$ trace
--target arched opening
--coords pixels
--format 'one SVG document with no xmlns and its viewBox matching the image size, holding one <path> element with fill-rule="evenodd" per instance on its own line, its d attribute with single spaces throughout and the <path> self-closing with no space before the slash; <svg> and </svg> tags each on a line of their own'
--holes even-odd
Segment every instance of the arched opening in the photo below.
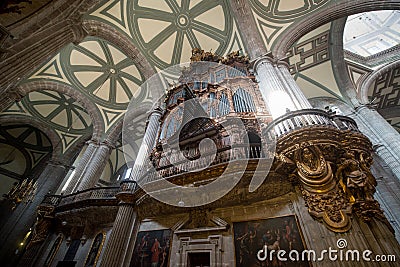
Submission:
<svg viewBox="0 0 400 267">
<path fill-rule="evenodd" d="M 248 132 L 248 139 L 249 145 L 246 152 L 248 158 L 261 158 L 262 155 L 261 150 L 261 139 L 259 135 L 253 132 Z"/>
</svg>

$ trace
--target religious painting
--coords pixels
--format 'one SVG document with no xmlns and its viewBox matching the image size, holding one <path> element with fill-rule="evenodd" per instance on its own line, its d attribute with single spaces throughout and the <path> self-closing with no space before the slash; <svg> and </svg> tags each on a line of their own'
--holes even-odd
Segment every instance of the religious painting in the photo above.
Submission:
<svg viewBox="0 0 400 267">
<path fill-rule="evenodd" d="M 136 241 L 135 248 L 133 256 L 130 267 L 167 267 L 169 260 L 169 255 L 171 239 L 171 230 L 156 230 L 154 231 L 149 231 L 139 232 Z"/>
<path fill-rule="evenodd" d="M 234 238 L 236 265 L 238 267 L 276 267 L 280 266 L 297 267 L 308 267 L 311 265 L 306 261 L 302 261 L 301 255 L 305 247 L 295 215 L 287 216 L 253 221 L 239 222 L 233 223 L 234 231 Z M 278 251 L 283 250 L 286 252 L 281 251 L 283 257 L 288 261 L 282 261 L 278 259 Z M 299 258 L 299 260 L 290 260 L 289 255 L 293 258 Z"/>
<path fill-rule="evenodd" d="M 84 267 L 92 267 L 96 266 L 98 260 L 101 253 L 102 248 L 105 240 L 106 235 L 103 231 L 102 233 L 97 234 L 93 241 L 87 257 L 85 261 Z"/>
<path fill-rule="evenodd" d="M 61 244 L 63 239 L 63 235 L 61 233 L 56 239 L 53 244 L 49 253 L 45 261 L 44 265 L 45 267 L 50 266 Z"/>
</svg>

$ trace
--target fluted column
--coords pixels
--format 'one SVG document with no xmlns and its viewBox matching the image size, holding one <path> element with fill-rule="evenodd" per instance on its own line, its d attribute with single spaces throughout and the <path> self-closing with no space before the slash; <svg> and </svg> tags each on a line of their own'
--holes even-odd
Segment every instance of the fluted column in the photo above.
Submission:
<svg viewBox="0 0 400 267">
<path fill-rule="evenodd" d="M 118 212 L 114 222 L 113 228 L 108 241 L 107 241 L 103 256 L 100 263 L 100 266 L 105 267 L 116 267 L 125 266 L 123 262 L 127 262 L 126 266 L 129 266 L 129 263 L 131 255 L 127 250 L 132 246 L 128 246 L 130 242 L 134 244 L 139 226 L 139 221 L 135 205 L 135 199 L 133 194 L 135 189 L 134 188 L 126 189 L 116 196 L 121 200 Z M 124 186 L 131 187 L 136 184 L 134 182 L 130 183 L 122 182 Z"/>
<path fill-rule="evenodd" d="M 266 55 L 254 60 L 253 67 L 259 84 L 259 88 L 267 107 L 274 119 L 285 114 L 288 110 L 292 111 L 312 107 L 295 82 L 293 78 L 288 71 L 286 63 L 281 61 L 277 61 Z"/>
<path fill-rule="evenodd" d="M 365 135 L 369 137 L 374 144 L 376 153 L 378 154 L 391 169 L 394 174 L 400 179 L 400 135 L 378 112 L 365 106 L 361 106 L 356 109 L 355 115 L 355 119 L 357 122 L 361 122 L 360 129 Z"/>
<path fill-rule="evenodd" d="M 287 87 L 288 91 L 291 96 L 291 98 L 296 100 L 295 107 L 296 105 L 296 109 L 309 109 L 313 108 L 312 106 L 297 84 L 290 72 L 289 69 L 289 64 L 285 62 L 281 61 L 277 63 L 278 70 L 278 74 L 281 78 L 284 83 Z"/>
<path fill-rule="evenodd" d="M 137 181 L 142 177 L 142 173 L 145 169 L 146 164 L 147 166 L 149 156 L 156 143 L 156 140 L 160 125 L 160 118 L 162 114 L 162 108 L 158 107 L 152 111 L 149 117 L 142 143 L 141 144 L 138 155 L 136 158 L 135 163 L 132 170 L 130 180 Z"/>
<path fill-rule="evenodd" d="M 2 249 L 0 252 L 0 261 L 3 266 L 15 266 L 14 264 L 17 257 L 14 252 L 16 250 L 17 246 L 23 239 L 25 235 L 35 222 L 36 216 L 36 210 L 43 200 L 46 194 L 50 193 L 54 193 L 63 179 L 69 167 L 62 165 L 62 162 L 57 162 L 51 161 L 45 168 L 37 180 L 37 190 L 32 201 L 26 202 L 21 202 L 13 212 L 13 214 L 2 227 L 0 233 L 0 239 L 2 242 Z"/>
<path fill-rule="evenodd" d="M 81 41 L 86 34 L 81 25 L 68 20 L 63 20 L 33 35 L 9 49 L 17 52 L 4 60 L 0 65 L 0 90 L 4 88 L 12 87 L 30 73 L 38 66 L 47 60 L 51 56 L 52 56 L 68 43 Z"/>
<path fill-rule="evenodd" d="M 113 147 L 109 143 L 104 142 L 99 145 L 90 160 L 84 172 L 80 183 L 76 190 L 77 191 L 82 191 L 91 188 L 95 186 L 99 180 L 101 175 L 108 160 Z"/>
<path fill-rule="evenodd" d="M 64 190 L 64 194 L 69 194 L 73 193 L 75 188 L 77 188 L 79 183 L 82 178 L 89 163 L 94 153 L 98 146 L 96 141 L 88 141 L 86 145 L 86 149 L 82 157 L 77 164 L 74 175 L 70 181 L 65 191 Z"/>
<path fill-rule="evenodd" d="M 133 253 L 137 232 L 140 221 L 137 217 L 137 210 L 135 204 L 135 188 L 131 188 L 142 175 L 142 171 L 148 162 L 149 155 L 155 144 L 160 125 L 160 118 L 162 114 L 162 109 L 158 107 L 150 113 L 148 122 L 141 146 L 130 176 L 129 178 L 122 182 L 121 186 L 122 192 L 116 196 L 121 200 L 119 209 L 113 227 L 110 237 L 106 245 L 103 258 L 102 258 L 100 266 L 104 267 L 121 266 L 128 266 Z"/>
</svg>

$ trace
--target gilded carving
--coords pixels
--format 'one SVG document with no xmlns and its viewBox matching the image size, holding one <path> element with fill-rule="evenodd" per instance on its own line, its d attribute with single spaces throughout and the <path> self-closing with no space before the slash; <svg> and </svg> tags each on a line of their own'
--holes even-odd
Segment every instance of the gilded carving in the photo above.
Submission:
<svg viewBox="0 0 400 267">
<path fill-rule="evenodd" d="M 314 193 L 309 191 L 302 188 L 302 194 L 309 212 L 311 216 L 317 219 L 322 220 L 329 229 L 336 232 L 345 232 L 349 230 L 351 226 L 349 215 L 351 213 L 351 209 L 348 203 L 342 190 L 337 187 L 335 189 L 325 193 Z"/>
<path fill-rule="evenodd" d="M 344 191 L 349 195 L 351 202 L 354 202 L 368 200 L 373 200 L 373 195 L 375 191 L 375 187 L 376 183 L 375 179 L 366 166 L 366 163 L 362 164 L 356 160 L 354 152 L 347 152 L 343 160 L 342 164 L 340 164 L 337 171 L 337 175 L 339 180 L 342 184 Z"/>
<path fill-rule="evenodd" d="M 222 60 L 222 57 L 211 52 L 206 52 L 203 50 L 199 48 L 194 48 L 192 51 L 191 61 L 194 62 L 202 61 L 219 62 Z"/>
<path fill-rule="evenodd" d="M 30 242 L 27 247 L 27 249 L 29 248 L 36 243 L 41 242 L 45 240 L 49 232 L 49 228 L 50 228 L 52 224 L 52 220 L 53 216 L 51 216 L 55 208 L 51 207 L 40 206 L 38 209 L 37 214 L 37 219 L 34 225 L 32 233 L 32 238 Z"/>
</svg>

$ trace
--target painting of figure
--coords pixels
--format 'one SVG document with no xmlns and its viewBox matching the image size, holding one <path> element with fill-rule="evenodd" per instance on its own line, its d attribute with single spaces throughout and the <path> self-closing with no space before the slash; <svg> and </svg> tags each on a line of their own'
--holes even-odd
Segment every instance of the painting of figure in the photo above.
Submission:
<svg viewBox="0 0 400 267">
<path fill-rule="evenodd" d="M 279 267 L 283 266 L 294 267 L 310 267 L 308 261 L 301 261 L 301 253 L 305 248 L 295 216 L 285 216 L 281 217 L 255 221 L 239 222 L 233 223 L 234 229 L 234 237 L 236 264 L 237 267 Z M 291 250 L 295 250 L 299 252 L 300 256 L 300 261 L 291 261 L 288 256 Z M 278 259 L 277 254 L 278 250 L 284 250 L 287 261 L 282 261 Z"/>
<path fill-rule="evenodd" d="M 132 261 L 130 267 L 168 267 L 169 252 L 170 248 L 171 230 L 156 230 L 154 231 L 149 231 L 139 232 L 136 241 L 135 248 Z"/>
</svg>

